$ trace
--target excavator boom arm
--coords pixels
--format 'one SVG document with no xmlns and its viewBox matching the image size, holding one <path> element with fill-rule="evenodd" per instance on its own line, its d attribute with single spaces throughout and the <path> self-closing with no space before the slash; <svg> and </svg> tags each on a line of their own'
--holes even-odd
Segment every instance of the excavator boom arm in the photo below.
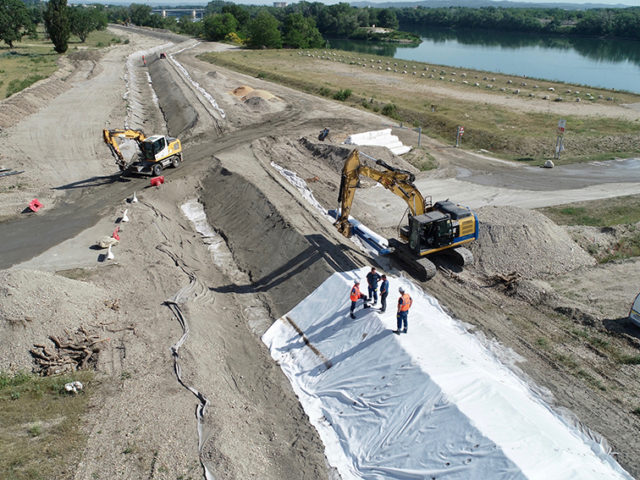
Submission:
<svg viewBox="0 0 640 480">
<path fill-rule="evenodd" d="M 382 161 L 377 159 L 376 164 L 381 166 L 387 170 L 380 170 L 361 164 L 358 150 L 353 150 L 345 162 L 342 174 L 339 195 L 339 201 L 341 205 L 340 215 L 335 224 L 340 232 L 347 237 L 351 235 L 351 228 L 348 220 L 353 201 L 360 176 L 364 176 L 376 181 L 406 202 L 413 216 L 425 213 L 425 200 L 414 184 L 415 176 L 410 172 L 394 168 Z"/>
<path fill-rule="evenodd" d="M 137 141 L 139 145 L 145 140 L 146 136 L 142 131 L 126 129 L 103 129 L 103 138 L 105 142 L 109 147 L 116 160 L 116 162 L 123 171 L 126 167 L 126 161 L 120 149 L 116 140 L 117 137 L 133 139 Z"/>
</svg>

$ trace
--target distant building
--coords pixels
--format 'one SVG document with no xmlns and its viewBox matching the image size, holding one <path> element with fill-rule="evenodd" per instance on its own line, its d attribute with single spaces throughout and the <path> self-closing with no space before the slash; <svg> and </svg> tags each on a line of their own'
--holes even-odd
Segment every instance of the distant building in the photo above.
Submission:
<svg viewBox="0 0 640 480">
<path fill-rule="evenodd" d="M 285 8 L 287 6 L 287 2 L 274 2 L 273 5 L 276 8 Z"/>
</svg>

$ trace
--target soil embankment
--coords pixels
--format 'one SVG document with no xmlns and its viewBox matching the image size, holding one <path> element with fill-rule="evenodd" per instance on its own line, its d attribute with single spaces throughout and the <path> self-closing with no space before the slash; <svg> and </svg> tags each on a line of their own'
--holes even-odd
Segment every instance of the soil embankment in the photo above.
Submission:
<svg viewBox="0 0 640 480">
<path fill-rule="evenodd" d="M 355 264 L 344 255 L 339 248 L 321 235 L 302 235 L 283 214 L 279 212 L 260 189 L 239 174 L 230 171 L 223 167 L 216 167 L 204 181 L 201 200 L 204 204 L 208 219 L 225 239 L 238 268 L 249 275 L 250 283 L 246 285 L 228 285 L 217 290 L 228 293 L 261 292 L 267 295 L 273 318 L 278 318 L 286 313 L 317 287 L 336 270 L 353 269 Z"/>
</svg>

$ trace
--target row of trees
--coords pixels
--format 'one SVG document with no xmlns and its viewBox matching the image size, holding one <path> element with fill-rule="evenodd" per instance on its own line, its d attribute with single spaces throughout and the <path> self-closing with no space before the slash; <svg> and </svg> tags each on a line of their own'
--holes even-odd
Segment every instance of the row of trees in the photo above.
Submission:
<svg viewBox="0 0 640 480">
<path fill-rule="evenodd" d="M 432 26 L 471 29 L 482 29 L 521 32 L 540 32 L 557 34 L 605 36 L 634 39 L 640 39 L 640 7 L 610 9 L 567 10 L 556 8 L 499 8 L 495 7 L 475 8 L 462 7 L 440 8 L 429 8 L 419 7 L 397 9 L 397 16 L 401 24 L 416 26 Z"/>
<path fill-rule="evenodd" d="M 68 49 L 68 41 L 71 34 L 75 35 L 84 43 L 89 33 L 95 30 L 105 29 L 107 25 L 107 17 L 104 6 L 99 5 L 90 7 L 68 7 L 66 0 L 51 0 L 45 5 L 33 2 L 28 6 L 23 0 L 0 0 L 0 39 L 11 48 L 26 35 L 36 36 L 36 26 L 40 23 L 44 23 L 47 33 L 53 44 L 56 52 L 63 53 Z"/>
<path fill-rule="evenodd" d="M 608 36 L 635 39 L 640 39 L 640 8 L 611 9 L 567 10 L 552 8 L 500 8 L 496 7 L 476 8 L 459 7 L 443 8 L 355 8 L 346 3 L 331 5 L 304 1 L 281 8 L 235 4 L 222 0 L 215 0 L 206 5 L 203 22 L 193 22 L 188 16 L 179 19 L 153 14 L 149 5 L 133 4 L 127 7 L 99 5 L 68 7 L 67 0 L 50 0 L 44 5 L 36 0 L 0 0 L 0 38 L 11 47 L 25 35 L 34 34 L 36 24 L 43 22 L 57 52 L 65 52 L 70 34 L 76 34 L 83 43 L 91 31 L 105 28 L 108 22 L 169 29 L 176 32 L 215 41 L 226 40 L 242 43 L 255 48 L 316 48 L 325 45 L 325 38 L 362 37 L 362 27 L 376 26 L 397 29 L 400 24 L 407 26 L 433 26 L 454 28 Z"/>
<path fill-rule="evenodd" d="M 193 22 L 186 16 L 179 19 L 169 17 L 165 18 L 153 13 L 151 7 L 134 3 L 128 7 L 111 7 L 108 11 L 110 21 L 116 23 L 129 23 L 157 28 L 166 28 L 174 31 L 215 41 L 224 39 L 238 41 L 255 48 L 267 47 L 274 48 L 288 47 L 293 48 L 317 48 L 325 45 L 324 37 L 337 37 L 348 38 L 355 35 L 359 28 L 375 25 L 390 28 L 397 28 L 399 24 L 394 9 L 367 8 L 359 9 L 344 3 L 329 5 L 317 2 L 301 2 L 281 8 L 246 5 L 240 5 L 220 0 L 214 0 L 205 7 L 205 14 L 202 22 Z"/>
<path fill-rule="evenodd" d="M 212 40 L 231 40 L 241 42 L 251 47 L 279 48 L 283 46 L 294 48 L 309 48 L 322 46 L 325 38 L 346 38 L 362 36 L 362 27 L 376 26 L 397 29 L 401 26 L 433 26 L 463 29 L 480 29 L 522 32 L 540 32 L 557 34 L 610 36 L 623 38 L 640 39 L 640 8 L 571 10 L 555 8 L 507 8 L 495 7 L 475 8 L 461 7 L 439 8 L 357 8 L 345 3 L 326 5 L 322 3 L 302 1 L 282 8 L 234 4 L 223 0 L 214 0 L 207 4 L 203 22 L 192 22 L 187 16 L 178 20 L 153 14 L 150 6 L 133 4 L 128 7 L 112 7 L 108 9 L 110 21 L 170 29 L 177 32 Z"/>
</svg>

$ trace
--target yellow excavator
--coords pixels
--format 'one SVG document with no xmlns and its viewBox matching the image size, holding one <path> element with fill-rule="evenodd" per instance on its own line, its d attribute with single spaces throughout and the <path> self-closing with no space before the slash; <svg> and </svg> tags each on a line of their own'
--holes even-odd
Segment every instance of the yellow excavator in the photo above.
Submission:
<svg viewBox="0 0 640 480">
<path fill-rule="evenodd" d="M 179 139 L 161 135 L 154 135 L 147 138 L 141 130 L 123 129 L 103 129 L 103 135 L 104 141 L 109 147 L 116 160 L 117 164 L 122 172 L 150 173 L 154 176 L 160 175 L 163 169 L 169 166 L 177 168 L 182 161 L 182 147 Z M 134 139 L 141 151 L 128 161 L 123 154 L 118 143 L 117 138 Z"/>
<path fill-rule="evenodd" d="M 399 239 L 389 239 L 389 246 L 394 255 L 421 281 L 425 281 L 433 277 L 437 270 L 435 264 L 426 257 L 440 253 L 450 255 L 460 265 L 473 263 L 473 256 L 470 250 L 462 246 L 477 239 L 478 235 L 478 218 L 468 207 L 461 206 L 448 200 L 434 203 L 427 202 L 414 184 L 415 176 L 410 172 L 394 168 L 381 160 L 376 160 L 376 164 L 385 170 L 380 170 L 361 164 L 358 150 L 354 150 L 346 160 L 343 168 L 338 199 L 341 209 L 335 225 L 341 233 L 347 237 L 352 235 L 353 226 L 348 220 L 354 198 L 361 176 L 367 177 L 377 182 L 405 201 L 409 208 L 408 224 L 399 227 Z"/>
</svg>

